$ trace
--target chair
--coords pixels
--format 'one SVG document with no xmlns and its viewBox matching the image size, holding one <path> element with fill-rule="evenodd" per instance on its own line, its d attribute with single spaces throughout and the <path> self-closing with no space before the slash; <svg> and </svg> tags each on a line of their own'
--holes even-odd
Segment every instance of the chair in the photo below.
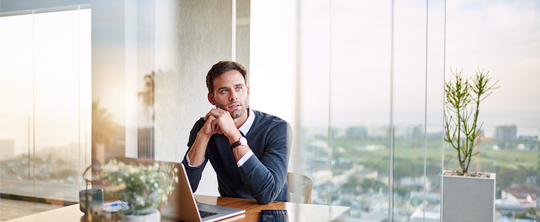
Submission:
<svg viewBox="0 0 540 222">
<path fill-rule="evenodd" d="M 301 202 L 294 196 L 299 196 L 303 197 L 303 203 L 310 204 L 311 204 L 311 195 L 313 184 L 313 180 L 309 177 L 305 175 L 291 172 L 287 172 L 287 178 L 289 191 L 291 194 L 291 202 Z"/>
</svg>

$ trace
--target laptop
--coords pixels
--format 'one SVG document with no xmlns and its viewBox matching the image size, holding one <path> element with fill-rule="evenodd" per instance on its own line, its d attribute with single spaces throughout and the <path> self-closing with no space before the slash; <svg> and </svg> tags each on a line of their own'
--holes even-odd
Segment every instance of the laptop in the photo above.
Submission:
<svg viewBox="0 0 540 222">
<path fill-rule="evenodd" d="M 123 157 L 117 157 L 116 159 L 121 162 L 128 163 L 141 163 L 144 165 L 150 164 L 154 162 L 158 162 L 160 164 L 168 164 L 173 167 L 178 169 L 177 173 L 178 181 L 172 194 L 168 198 L 166 202 L 161 204 L 161 209 L 160 209 L 162 218 L 165 218 L 180 221 L 209 221 L 207 222 L 215 221 L 234 216 L 245 213 L 245 210 L 241 209 L 226 207 L 201 203 L 197 203 L 193 193 L 183 164 L 179 163 L 162 161 L 157 161 L 147 159 L 142 159 Z"/>
</svg>

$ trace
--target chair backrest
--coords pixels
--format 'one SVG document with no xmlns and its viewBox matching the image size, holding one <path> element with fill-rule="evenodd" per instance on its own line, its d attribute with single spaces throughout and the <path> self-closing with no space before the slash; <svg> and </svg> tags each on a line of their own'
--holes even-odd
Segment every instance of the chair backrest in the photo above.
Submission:
<svg viewBox="0 0 540 222">
<path fill-rule="evenodd" d="M 288 172 L 287 176 L 289 192 L 292 194 L 291 197 L 295 197 L 292 195 L 299 195 L 303 197 L 304 199 L 303 203 L 310 204 L 311 204 L 311 195 L 313 184 L 313 180 L 309 177 L 305 175 L 297 173 L 289 172 Z M 292 200 L 295 198 L 291 198 L 292 202 L 296 202 Z"/>
</svg>

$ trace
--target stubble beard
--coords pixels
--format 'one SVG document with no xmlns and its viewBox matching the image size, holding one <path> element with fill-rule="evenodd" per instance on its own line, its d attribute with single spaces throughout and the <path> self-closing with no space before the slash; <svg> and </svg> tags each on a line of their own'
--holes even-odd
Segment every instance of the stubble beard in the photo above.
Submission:
<svg viewBox="0 0 540 222">
<path fill-rule="evenodd" d="M 246 109 L 245 108 L 245 107 L 240 108 L 242 109 L 232 111 L 230 114 L 233 119 L 236 119 L 242 116 Z"/>
<path fill-rule="evenodd" d="M 233 119 L 236 119 L 241 117 L 245 112 L 249 104 L 249 98 L 245 98 L 247 99 L 243 102 L 245 103 L 239 103 L 241 104 L 241 108 L 240 109 L 236 109 L 232 111 L 228 111 Z M 215 102 L 217 108 L 220 108 L 224 110 L 228 110 L 227 107 L 232 104 L 233 103 L 231 103 L 226 106 L 222 104 Z"/>
</svg>

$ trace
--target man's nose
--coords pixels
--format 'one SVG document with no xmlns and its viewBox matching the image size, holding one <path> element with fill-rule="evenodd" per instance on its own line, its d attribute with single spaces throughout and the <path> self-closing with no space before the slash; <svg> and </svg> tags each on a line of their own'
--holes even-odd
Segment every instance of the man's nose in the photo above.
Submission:
<svg viewBox="0 0 540 222">
<path fill-rule="evenodd" d="M 232 91 L 230 95 L 230 101 L 234 101 L 238 99 L 238 93 L 234 91 Z"/>
</svg>

